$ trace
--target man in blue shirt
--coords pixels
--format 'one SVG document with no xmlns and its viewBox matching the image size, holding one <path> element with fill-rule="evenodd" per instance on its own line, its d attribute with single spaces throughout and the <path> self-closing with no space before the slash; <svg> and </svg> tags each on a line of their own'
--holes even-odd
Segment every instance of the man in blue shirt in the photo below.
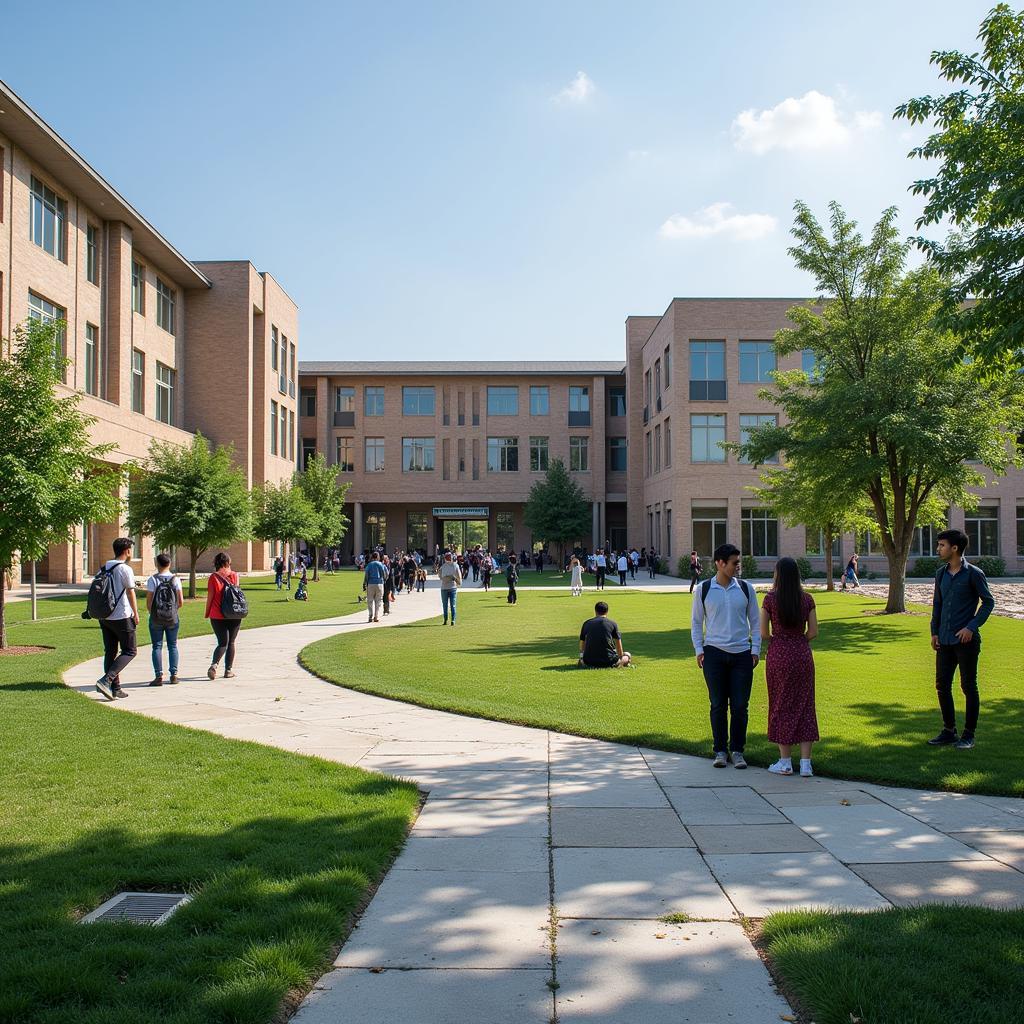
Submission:
<svg viewBox="0 0 1024 1024">
<path fill-rule="evenodd" d="M 937 553 L 944 564 L 936 576 L 931 621 L 931 644 L 936 653 L 936 687 L 943 723 L 941 732 L 927 743 L 937 746 L 954 744 L 958 750 L 973 748 L 980 704 L 977 683 L 977 671 L 981 642 L 979 630 L 994 609 L 994 602 L 984 572 L 964 559 L 969 539 L 961 530 L 951 529 L 939 533 L 937 540 Z M 966 701 L 964 730 L 958 737 L 952 688 L 953 676 L 958 666 L 960 671 L 960 685 Z"/>
<path fill-rule="evenodd" d="M 710 717 L 714 743 L 714 767 L 726 767 L 731 750 L 733 766 L 738 769 L 746 768 L 744 753 L 753 671 L 759 660 L 761 642 L 758 606 L 753 586 L 738 578 L 741 552 L 732 544 L 722 544 L 714 553 L 716 576 L 702 584 L 693 600 L 691 630 L 698 666 L 702 669 L 710 697 Z"/>
<path fill-rule="evenodd" d="M 371 560 L 366 566 L 363 584 L 366 591 L 369 622 L 378 622 L 384 595 L 384 587 L 389 575 L 389 571 L 386 565 L 381 561 L 378 552 L 374 551 Z"/>
</svg>

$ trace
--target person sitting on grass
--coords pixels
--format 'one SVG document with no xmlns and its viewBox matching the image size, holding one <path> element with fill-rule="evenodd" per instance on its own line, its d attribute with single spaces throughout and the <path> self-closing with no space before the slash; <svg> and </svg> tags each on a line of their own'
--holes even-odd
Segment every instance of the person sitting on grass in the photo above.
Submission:
<svg viewBox="0 0 1024 1024">
<path fill-rule="evenodd" d="M 578 666 L 588 668 L 624 668 L 631 665 L 631 655 L 624 651 L 619 628 L 616 622 L 607 617 L 609 607 L 604 601 L 598 601 L 595 605 L 595 617 L 584 622 L 581 628 L 579 640 L 579 657 Z"/>
</svg>

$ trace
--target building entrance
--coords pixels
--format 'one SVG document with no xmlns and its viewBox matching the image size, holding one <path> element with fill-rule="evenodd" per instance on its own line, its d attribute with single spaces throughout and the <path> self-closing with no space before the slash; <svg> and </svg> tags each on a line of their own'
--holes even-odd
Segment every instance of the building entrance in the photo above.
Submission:
<svg viewBox="0 0 1024 1024">
<path fill-rule="evenodd" d="M 474 548 L 477 544 L 486 549 L 488 542 L 488 520 L 443 520 L 443 545 L 452 548 L 458 552 L 464 552 Z"/>
</svg>

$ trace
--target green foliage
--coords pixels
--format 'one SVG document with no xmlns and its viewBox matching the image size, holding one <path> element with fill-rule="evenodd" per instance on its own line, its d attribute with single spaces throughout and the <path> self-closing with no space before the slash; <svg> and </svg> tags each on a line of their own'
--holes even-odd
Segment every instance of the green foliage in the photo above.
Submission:
<svg viewBox="0 0 1024 1024">
<path fill-rule="evenodd" d="M 64 366 L 55 362 L 54 351 L 65 328 L 64 322 L 48 324 L 30 320 L 16 328 L 9 358 L 0 357 L 0 422 L 4 434 L 0 448 L 0 580 L 19 552 L 23 558 L 43 558 L 49 545 L 69 541 L 74 527 L 83 522 L 110 519 L 118 515 L 118 475 L 97 465 L 114 447 L 92 445 L 87 429 L 93 420 L 79 411 L 77 393 L 58 393 Z M 7 646 L 2 582 L 0 581 L 0 648 Z"/>
<path fill-rule="evenodd" d="M 806 581 L 811 578 L 811 575 L 813 570 L 810 561 L 804 555 L 796 558 L 797 564 L 801 579 Z"/>
<path fill-rule="evenodd" d="M 899 106 L 894 114 L 916 124 L 930 123 L 935 131 L 908 155 L 939 163 L 934 175 L 914 182 L 911 192 L 927 197 L 925 208 L 917 223 L 918 230 L 950 222 L 957 227 L 943 242 L 921 236 L 915 241 L 949 282 L 943 297 L 942 316 L 976 352 L 994 356 L 1004 354 L 1021 360 L 1021 324 L 1024 319 L 1024 274 L 1020 274 L 1024 244 L 1024 54 L 1024 12 L 1015 12 L 1004 2 L 990 12 L 980 27 L 981 52 L 936 51 L 930 56 L 942 79 L 957 86 L 946 95 L 917 97 Z"/>
<path fill-rule="evenodd" d="M 741 572 L 743 577 L 747 579 L 756 579 L 760 574 L 758 563 L 756 558 L 749 554 L 743 554 L 741 558 Z"/>
<path fill-rule="evenodd" d="M 550 462 L 545 478 L 537 481 L 532 485 L 524 510 L 524 521 L 535 537 L 562 545 L 589 537 L 593 520 L 591 507 L 578 483 L 572 479 L 561 459 L 555 459 Z"/>
<path fill-rule="evenodd" d="M 295 474 L 295 482 L 305 496 L 312 510 L 312 515 L 308 531 L 302 536 L 315 548 L 314 579 L 318 574 L 320 548 L 338 544 L 346 533 L 350 522 L 343 509 L 350 483 L 339 484 L 336 469 L 328 466 L 322 452 L 309 459 L 303 472 Z"/>
<path fill-rule="evenodd" d="M 984 572 L 987 577 L 1002 577 L 1006 576 L 1006 562 L 1002 557 L 994 556 L 981 556 L 973 559 L 974 564 Z"/>
<path fill-rule="evenodd" d="M 688 578 L 690 575 L 690 555 L 680 555 L 677 561 L 677 576 Z"/>
<path fill-rule="evenodd" d="M 251 520 L 245 473 L 233 464 L 233 448 L 221 446 L 212 449 L 206 438 L 198 432 L 189 445 L 153 441 L 148 458 L 139 468 L 139 476 L 133 478 L 130 490 L 127 523 L 131 533 L 152 535 L 160 548 L 178 547 L 188 549 L 190 556 L 189 598 L 195 596 L 196 561 L 207 549 L 226 546 L 250 536 Z"/>
<path fill-rule="evenodd" d="M 277 485 L 267 482 L 261 487 L 254 487 L 251 493 L 252 511 L 252 532 L 254 537 L 267 541 L 288 541 L 295 538 L 308 536 L 310 531 L 317 527 L 317 514 L 302 488 L 297 482 L 290 480 Z"/>
<path fill-rule="evenodd" d="M 937 574 L 942 562 L 938 557 L 930 556 L 917 558 L 914 563 L 911 575 L 915 577 L 924 578 L 933 578 Z"/>
</svg>

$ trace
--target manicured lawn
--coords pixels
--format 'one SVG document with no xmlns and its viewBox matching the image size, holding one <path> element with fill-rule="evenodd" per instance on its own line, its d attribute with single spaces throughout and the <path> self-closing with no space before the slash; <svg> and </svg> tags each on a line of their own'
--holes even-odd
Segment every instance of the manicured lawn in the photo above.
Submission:
<svg viewBox="0 0 1024 1024">
<path fill-rule="evenodd" d="M 635 670 L 616 672 L 581 671 L 575 667 L 579 624 L 592 613 L 594 594 L 574 599 L 566 592 L 524 592 L 517 606 L 507 606 L 503 592 L 460 595 L 458 627 L 443 630 L 434 619 L 381 631 L 364 631 L 321 641 L 303 651 L 303 661 L 313 672 L 346 686 L 423 705 L 634 744 L 703 755 L 711 751 L 707 690 L 694 659 L 689 633 L 691 598 L 687 593 L 649 594 L 610 587 L 605 596 L 638 663 Z M 934 656 L 929 647 L 928 615 L 883 616 L 880 601 L 846 595 L 817 593 L 821 634 L 815 645 L 819 723 L 823 739 L 814 752 L 815 768 L 821 774 L 930 788 L 1024 796 L 1024 658 L 1024 622 L 993 616 L 985 626 L 981 667 L 982 716 L 975 750 L 934 749 L 924 743 L 940 726 L 934 690 Z M 778 754 L 765 738 L 767 706 L 763 665 L 756 670 L 747 755 L 752 764 L 768 765 Z M 957 690 L 960 718 L 963 698 Z"/>
<path fill-rule="evenodd" d="M 763 922 L 762 942 L 788 993 L 799 1001 L 811 1021 L 824 1024 L 999 1024 L 1020 1019 L 1024 995 L 1024 914 L 965 907 L 934 906 L 863 914 L 795 911 L 776 914 Z"/>
<path fill-rule="evenodd" d="M 26 623 L 28 604 L 11 605 L 11 644 L 54 644 L 53 653 L 0 659 L 0 1018 L 4 1024 L 210 1024 L 255 1024 L 272 1020 L 289 993 L 301 993 L 329 964 L 332 949 L 400 846 L 419 801 L 411 786 L 346 767 L 110 711 L 59 685 L 61 669 L 99 652 L 99 626 L 80 620 L 81 597 L 40 601 L 45 623 Z M 355 610 L 356 574 L 352 572 L 311 587 L 313 600 L 304 604 L 279 596 L 271 583 L 245 581 L 252 609 L 247 626 L 316 618 Z M 128 925 L 77 925 L 77 918 L 121 889 L 191 891 L 195 900 L 158 930 Z M 185 608 L 184 633 L 206 632 L 200 601 Z M 146 647 L 126 675 L 144 679 L 149 671 Z"/>
</svg>

